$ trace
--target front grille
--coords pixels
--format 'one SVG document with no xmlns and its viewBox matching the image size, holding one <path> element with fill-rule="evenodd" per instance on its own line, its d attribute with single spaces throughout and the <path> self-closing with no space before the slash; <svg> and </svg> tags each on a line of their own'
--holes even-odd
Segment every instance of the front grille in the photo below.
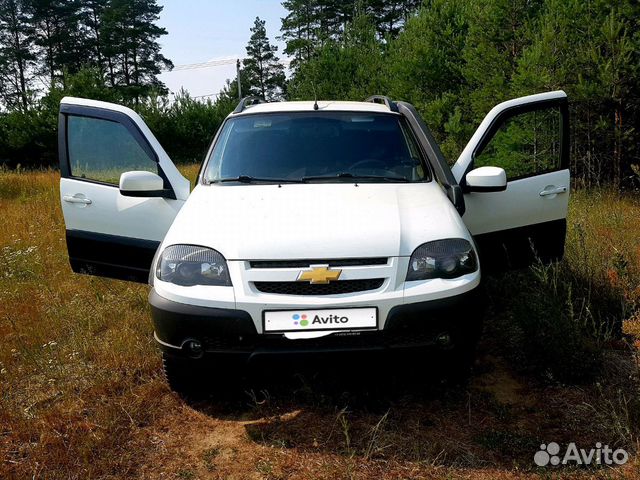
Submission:
<svg viewBox="0 0 640 480">
<path fill-rule="evenodd" d="M 290 260 L 263 260 L 250 262 L 250 267 L 258 269 L 273 268 L 307 268 L 311 265 L 329 265 L 329 267 L 369 266 L 372 265 L 386 265 L 389 259 L 382 257 L 364 258 L 342 259 L 322 259 Z"/>
<path fill-rule="evenodd" d="M 255 287 L 260 291 L 264 293 L 291 295 L 308 295 L 313 296 L 342 294 L 379 289 L 382 285 L 385 279 L 362 279 L 360 280 L 347 280 L 337 281 L 326 284 L 313 284 L 305 282 L 254 282 Z"/>
</svg>

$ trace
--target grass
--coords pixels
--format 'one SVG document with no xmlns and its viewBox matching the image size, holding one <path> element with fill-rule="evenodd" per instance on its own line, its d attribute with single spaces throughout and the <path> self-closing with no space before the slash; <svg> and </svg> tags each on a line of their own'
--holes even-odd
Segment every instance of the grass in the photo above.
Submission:
<svg viewBox="0 0 640 480">
<path fill-rule="evenodd" d="M 161 375 L 159 354 L 153 342 L 145 286 L 76 275 L 68 267 L 58 189 L 58 176 L 54 171 L 17 172 L 0 172 L 0 416 L 0 479 L 138 478 L 327 478 L 481 478 L 568 477 L 627 478 L 640 475 L 637 455 L 640 427 L 640 397 L 637 349 L 640 345 L 640 199 L 604 190 L 575 192 L 572 197 L 566 258 L 561 264 L 498 276 L 489 280 L 490 309 L 475 371 L 468 385 L 454 387 L 427 383 L 404 371 L 430 368 L 426 363 L 411 369 L 397 362 L 359 370 L 343 364 L 331 372 L 305 370 L 302 375 L 275 375 L 275 379 L 233 401 L 186 403 L 168 390 Z M 626 466 L 613 469 L 534 469 L 532 457 L 541 442 L 574 442 L 586 449 L 600 442 L 628 449 L 632 458 Z M 198 169 L 190 166 L 185 173 L 193 179 Z"/>
</svg>

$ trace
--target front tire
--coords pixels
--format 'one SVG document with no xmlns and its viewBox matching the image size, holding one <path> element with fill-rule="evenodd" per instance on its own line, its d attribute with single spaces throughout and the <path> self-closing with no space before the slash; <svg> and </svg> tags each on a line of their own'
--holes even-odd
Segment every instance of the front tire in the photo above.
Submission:
<svg viewBox="0 0 640 480">
<path fill-rule="evenodd" d="M 477 346 L 481 337 L 483 324 L 482 319 L 476 319 L 473 324 L 467 326 L 466 330 L 454 333 L 454 345 L 449 349 L 443 352 L 446 367 L 447 379 L 455 383 L 465 383 L 471 375 L 476 356 Z"/>
<path fill-rule="evenodd" d="M 216 362 L 209 359 L 194 359 L 175 356 L 162 352 L 162 359 L 164 376 L 171 390 L 184 397 L 188 397 L 192 399 L 198 399 L 215 394 L 216 397 L 234 396 L 239 391 L 244 379 L 244 365 L 241 361 L 229 360 L 222 362 Z"/>
<path fill-rule="evenodd" d="M 182 396 L 190 396 L 204 393 L 206 389 L 204 388 L 206 380 L 206 376 L 202 368 L 197 362 L 193 360 L 176 357 L 163 353 L 162 356 L 163 372 L 166 380 L 171 390 Z"/>
</svg>

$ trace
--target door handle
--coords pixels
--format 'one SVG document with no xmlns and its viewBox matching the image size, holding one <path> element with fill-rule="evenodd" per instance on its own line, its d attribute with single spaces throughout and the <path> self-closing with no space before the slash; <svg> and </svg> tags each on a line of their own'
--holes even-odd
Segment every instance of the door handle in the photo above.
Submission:
<svg viewBox="0 0 640 480">
<path fill-rule="evenodd" d="M 64 201 L 69 203 L 78 204 L 90 205 L 92 202 L 90 199 L 82 197 L 66 195 L 64 195 L 63 198 Z"/>
<path fill-rule="evenodd" d="M 546 196 L 559 194 L 568 192 L 567 191 L 567 187 L 565 186 L 561 186 L 557 187 L 547 187 L 538 194 L 541 196 Z"/>
</svg>

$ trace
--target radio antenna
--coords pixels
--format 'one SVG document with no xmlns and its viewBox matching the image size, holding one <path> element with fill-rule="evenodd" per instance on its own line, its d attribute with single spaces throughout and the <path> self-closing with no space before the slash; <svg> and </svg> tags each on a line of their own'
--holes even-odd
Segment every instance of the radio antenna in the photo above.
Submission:
<svg viewBox="0 0 640 480">
<path fill-rule="evenodd" d="M 316 112 L 319 108 L 317 98 L 317 94 L 315 86 L 315 81 L 312 81 L 312 87 L 314 95 L 314 105 L 313 107 Z"/>
</svg>

